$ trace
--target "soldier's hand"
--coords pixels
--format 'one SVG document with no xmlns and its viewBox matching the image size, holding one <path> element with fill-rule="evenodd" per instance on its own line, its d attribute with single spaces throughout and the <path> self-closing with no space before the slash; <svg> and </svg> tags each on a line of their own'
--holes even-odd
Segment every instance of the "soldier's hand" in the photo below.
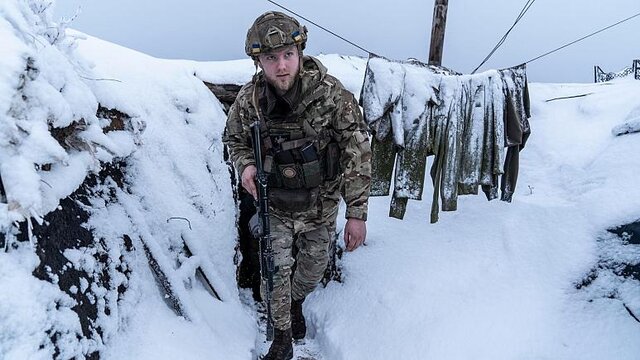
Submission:
<svg viewBox="0 0 640 360">
<path fill-rule="evenodd" d="M 366 223 L 364 220 L 353 218 L 349 218 L 345 226 L 344 233 L 344 240 L 347 251 L 352 251 L 354 250 L 364 243 L 366 236 Z"/>
<path fill-rule="evenodd" d="M 255 182 L 257 171 L 256 167 L 253 165 L 246 166 L 241 175 L 241 179 L 243 188 L 253 196 L 257 201 L 257 191 L 256 187 Z"/>
</svg>

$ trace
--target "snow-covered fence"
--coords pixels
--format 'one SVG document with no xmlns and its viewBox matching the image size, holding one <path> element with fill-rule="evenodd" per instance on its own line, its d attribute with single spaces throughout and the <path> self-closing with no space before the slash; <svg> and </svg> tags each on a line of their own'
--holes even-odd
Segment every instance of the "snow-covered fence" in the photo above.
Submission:
<svg viewBox="0 0 640 360">
<path fill-rule="evenodd" d="M 633 74 L 633 75 L 636 80 L 640 80 L 640 59 L 636 59 L 631 66 L 617 72 L 606 72 L 602 70 L 598 65 L 594 66 L 594 82 L 598 83 L 603 82 L 610 81 L 616 78 L 626 77 Z"/>
</svg>

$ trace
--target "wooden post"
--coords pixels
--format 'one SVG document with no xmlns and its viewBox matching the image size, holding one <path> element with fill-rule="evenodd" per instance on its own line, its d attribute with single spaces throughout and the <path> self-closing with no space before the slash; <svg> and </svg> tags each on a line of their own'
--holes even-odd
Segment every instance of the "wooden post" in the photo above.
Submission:
<svg viewBox="0 0 640 360">
<path fill-rule="evenodd" d="M 443 52 L 444 39 L 448 4 L 448 0 L 435 0 L 433 17 L 429 58 L 428 64 L 433 65 L 441 65 Z"/>
</svg>

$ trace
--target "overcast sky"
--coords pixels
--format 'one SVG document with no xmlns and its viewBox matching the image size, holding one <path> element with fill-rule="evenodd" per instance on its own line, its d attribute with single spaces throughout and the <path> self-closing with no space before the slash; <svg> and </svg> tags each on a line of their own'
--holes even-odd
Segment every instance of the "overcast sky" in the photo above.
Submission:
<svg viewBox="0 0 640 360">
<path fill-rule="evenodd" d="M 255 18 L 265 11 L 279 9 L 265 0 L 57 0 L 55 16 L 68 18 L 81 11 L 70 27 L 89 34 L 157 57 L 208 61 L 245 58 L 244 43 L 247 30 Z M 401 60 L 412 57 L 427 61 L 434 0 L 378 0 L 360 1 L 338 0 L 304 1 L 282 0 L 279 3 L 326 27 L 370 51 L 389 58 Z M 537 0 L 512 32 L 506 42 L 479 71 L 516 65 L 618 21 L 640 12 L 640 0 Z M 527 0 L 450 0 L 447 19 L 443 65 L 460 72 L 469 73 L 478 65 L 512 24 Z M 593 82 L 593 65 L 599 65 L 606 71 L 617 71 L 632 65 L 632 60 L 640 58 L 640 16 L 623 24 L 529 64 L 528 71 L 530 82 Z M 366 56 L 364 52 L 326 33 L 301 19 L 310 31 L 306 54 L 332 53 Z"/>
</svg>

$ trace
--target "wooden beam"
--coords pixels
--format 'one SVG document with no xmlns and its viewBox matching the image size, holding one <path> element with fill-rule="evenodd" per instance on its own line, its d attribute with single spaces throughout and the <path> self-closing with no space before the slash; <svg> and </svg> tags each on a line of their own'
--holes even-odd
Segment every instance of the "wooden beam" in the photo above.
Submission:
<svg viewBox="0 0 640 360">
<path fill-rule="evenodd" d="M 448 4 L 448 0 L 435 0 L 434 5 L 434 9 L 432 25 L 429 59 L 428 63 L 431 65 L 442 65 L 442 60 L 444 41 Z"/>
</svg>

